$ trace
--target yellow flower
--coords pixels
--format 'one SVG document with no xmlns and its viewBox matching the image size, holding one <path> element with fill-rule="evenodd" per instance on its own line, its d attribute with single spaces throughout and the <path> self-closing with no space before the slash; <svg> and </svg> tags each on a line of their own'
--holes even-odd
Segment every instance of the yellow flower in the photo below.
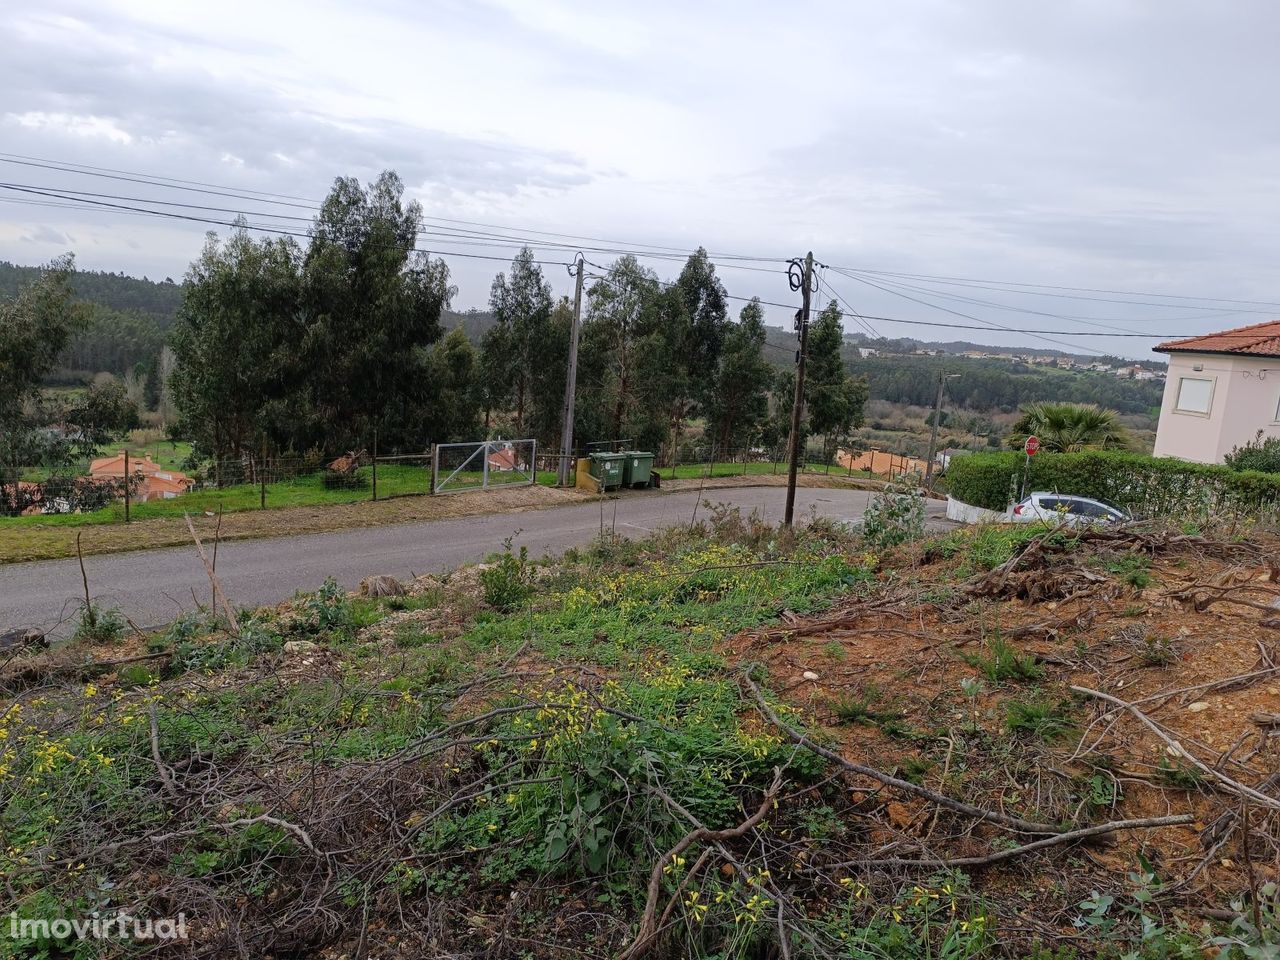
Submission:
<svg viewBox="0 0 1280 960">
<path fill-rule="evenodd" d="M 84 696 L 87 698 L 93 698 L 97 693 L 97 687 L 92 683 L 86 683 L 84 690 Z"/>
</svg>

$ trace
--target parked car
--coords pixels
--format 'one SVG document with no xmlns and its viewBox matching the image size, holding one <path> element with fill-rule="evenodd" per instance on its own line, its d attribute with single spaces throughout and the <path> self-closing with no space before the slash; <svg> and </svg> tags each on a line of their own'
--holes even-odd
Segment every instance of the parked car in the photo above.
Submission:
<svg viewBox="0 0 1280 960">
<path fill-rule="evenodd" d="M 1047 492 L 1034 492 L 1021 502 L 1014 505 L 1011 511 L 1011 519 L 1015 522 L 1036 522 L 1061 523 L 1071 527 L 1126 522 L 1132 519 L 1125 511 L 1091 498 Z"/>
</svg>

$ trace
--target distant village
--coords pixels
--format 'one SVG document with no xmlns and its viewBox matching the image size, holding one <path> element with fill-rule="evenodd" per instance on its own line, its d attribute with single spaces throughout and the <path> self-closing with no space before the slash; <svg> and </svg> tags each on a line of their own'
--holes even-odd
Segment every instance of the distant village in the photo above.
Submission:
<svg viewBox="0 0 1280 960">
<path fill-rule="evenodd" d="M 909 351 L 912 356 L 960 356 L 976 360 L 994 360 L 1080 372 L 1093 372 L 1111 374 L 1119 378 L 1143 381 L 1164 381 L 1167 377 L 1164 369 L 1153 369 L 1140 363 L 1116 365 L 1105 362 L 1083 362 L 1068 356 L 1002 352 L 994 352 L 972 349 L 957 353 L 935 348 L 920 347 Z M 856 346 L 859 356 L 865 359 L 898 353 L 870 347 Z"/>
</svg>

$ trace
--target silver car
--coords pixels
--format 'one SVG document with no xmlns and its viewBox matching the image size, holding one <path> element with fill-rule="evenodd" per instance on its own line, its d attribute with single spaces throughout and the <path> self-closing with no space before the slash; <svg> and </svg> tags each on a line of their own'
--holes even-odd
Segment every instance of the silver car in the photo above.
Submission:
<svg viewBox="0 0 1280 960">
<path fill-rule="evenodd" d="M 1085 497 L 1047 492 L 1033 492 L 1025 499 L 1011 508 L 1010 519 L 1014 522 L 1035 522 L 1058 523 L 1072 527 L 1126 522 L 1132 519 L 1127 513 L 1100 501 Z"/>
</svg>

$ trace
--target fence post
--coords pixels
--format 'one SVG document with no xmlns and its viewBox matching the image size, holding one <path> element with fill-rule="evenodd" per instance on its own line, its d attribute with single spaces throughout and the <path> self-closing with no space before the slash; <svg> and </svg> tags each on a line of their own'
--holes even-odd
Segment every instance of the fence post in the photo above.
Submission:
<svg viewBox="0 0 1280 960">
<path fill-rule="evenodd" d="M 378 497 L 377 492 L 377 468 L 378 446 L 378 432 L 375 427 L 373 434 L 372 455 L 372 497 L 373 501 L 377 501 Z"/>
<path fill-rule="evenodd" d="M 489 463 L 489 441 L 485 440 L 483 445 L 482 458 L 483 467 L 482 468 L 482 490 L 487 490 L 488 485 Z"/>
<path fill-rule="evenodd" d="M 438 475 L 438 467 L 439 445 L 436 443 L 431 443 L 431 449 L 430 480 L 429 495 L 435 495 Z"/>
<path fill-rule="evenodd" d="M 126 448 L 123 452 L 124 499 L 124 520 L 126 523 L 130 522 L 130 482 L 129 459 L 129 453 Z"/>
<path fill-rule="evenodd" d="M 266 485 L 267 457 L 268 449 L 266 437 L 264 433 L 262 440 L 261 458 L 259 468 L 260 494 L 260 508 L 265 510 L 266 504 Z"/>
</svg>

